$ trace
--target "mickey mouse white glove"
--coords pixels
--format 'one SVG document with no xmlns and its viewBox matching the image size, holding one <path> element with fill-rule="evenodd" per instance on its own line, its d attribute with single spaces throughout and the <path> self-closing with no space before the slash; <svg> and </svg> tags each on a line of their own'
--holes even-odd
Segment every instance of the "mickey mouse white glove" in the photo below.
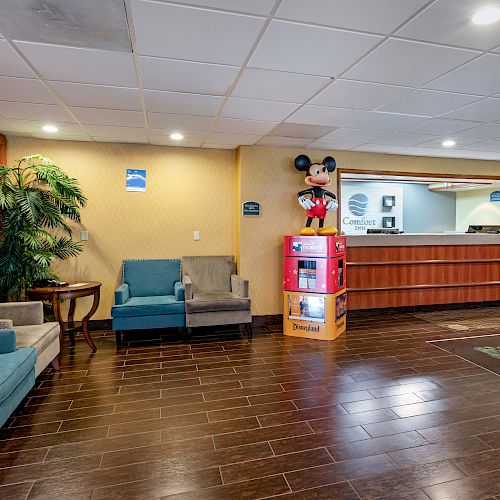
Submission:
<svg viewBox="0 0 500 500">
<path fill-rule="evenodd" d="M 338 206 L 338 201 L 335 199 L 331 199 L 326 206 L 326 208 L 328 211 L 332 211 L 337 210 Z"/>
<path fill-rule="evenodd" d="M 311 199 L 304 196 L 301 196 L 297 198 L 301 206 L 306 210 L 311 209 L 315 206 Z"/>
</svg>

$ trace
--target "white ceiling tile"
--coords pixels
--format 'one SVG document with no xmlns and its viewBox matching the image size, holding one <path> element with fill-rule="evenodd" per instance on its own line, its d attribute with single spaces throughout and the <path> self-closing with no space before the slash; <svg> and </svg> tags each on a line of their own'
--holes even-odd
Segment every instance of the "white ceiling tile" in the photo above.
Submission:
<svg viewBox="0 0 500 500">
<path fill-rule="evenodd" d="M 212 8 L 259 15 L 267 15 L 271 10 L 276 0 L 250 0 L 252 1 L 244 0 L 181 0 L 176 3 Z M 162 2 L 169 0 L 155 0 Z"/>
<path fill-rule="evenodd" d="M 85 132 L 80 125 L 71 123 L 63 123 L 51 121 L 50 124 L 56 126 L 59 130 L 55 133 L 44 132 L 42 127 L 46 124 L 46 122 L 35 120 L 13 120 L 14 123 L 22 130 L 31 134 L 43 137 L 49 139 L 57 139 L 63 136 L 70 136 L 74 137 L 81 136 L 86 136 Z"/>
<path fill-rule="evenodd" d="M 486 124 L 480 126 L 459 132 L 455 133 L 457 137 L 471 138 L 480 139 L 496 139 L 500 138 L 500 124 Z"/>
<path fill-rule="evenodd" d="M 89 142 L 92 141 L 92 138 L 86 135 L 59 135 L 56 137 L 49 136 L 46 134 L 42 134 L 34 133 L 29 136 L 40 139 L 44 139 L 54 141 L 54 140 L 61 141 Z"/>
<path fill-rule="evenodd" d="M 16 126 L 14 122 L 0 117 L 0 133 L 13 132 L 20 132 L 21 130 Z"/>
<path fill-rule="evenodd" d="M 316 141 L 307 145 L 307 149 L 315 149 L 327 151 L 332 150 L 349 150 L 355 148 L 363 143 L 358 142 L 340 141 Z"/>
<path fill-rule="evenodd" d="M 473 51 L 404 40 L 389 39 L 346 73 L 345 77 L 351 79 L 418 87 L 438 77 L 475 57 L 478 53 Z"/>
<path fill-rule="evenodd" d="M 305 147 L 313 140 L 310 138 L 283 137 L 278 136 L 265 136 L 256 144 L 261 146 L 278 147 Z"/>
<path fill-rule="evenodd" d="M 297 104 L 271 101 L 247 99 L 234 97 L 230 97 L 227 101 L 222 111 L 221 117 L 245 119 L 260 121 L 282 121 L 300 106 Z"/>
<path fill-rule="evenodd" d="M 320 106 L 306 105 L 293 114 L 293 115 L 285 121 L 288 123 L 292 123 L 316 125 L 343 127 L 348 127 L 353 126 L 356 121 L 366 113 L 366 111 Z"/>
<path fill-rule="evenodd" d="M 451 45 L 487 50 L 497 46 L 500 42 L 500 31 L 495 23 L 483 26 L 478 26 L 471 22 L 471 18 L 480 7 L 484 6 L 484 0 L 437 0 L 396 33 L 396 36 Z"/>
<path fill-rule="evenodd" d="M 71 82 L 121 86 L 128 87 L 137 87 L 137 81 L 132 53 L 115 52 L 26 42 L 16 42 L 16 44 L 38 72 L 44 79 Z"/>
<path fill-rule="evenodd" d="M 437 148 L 446 149 L 442 146 L 442 142 L 446 140 L 454 140 L 456 144 L 455 149 L 459 149 L 471 144 L 477 143 L 479 141 L 478 139 L 462 138 L 452 134 L 433 139 L 425 142 L 418 145 L 418 147 L 425 148 Z"/>
<path fill-rule="evenodd" d="M 68 106 L 115 109 L 137 111 L 141 110 L 140 94 L 138 88 L 130 88 L 110 86 L 85 84 L 72 83 L 52 81 L 50 85 L 59 95 Z"/>
<path fill-rule="evenodd" d="M 473 61 L 426 85 L 427 88 L 486 96 L 489 96 L 497 93 L 500 87 L 500 55 L 486 54 Z"/>
<path fill-rule="evenodd" d="M 372 130 L 389 131 L 399 131 L 424 120 L 424 117 L 418 116 L 377 112 L 371 112 L 358 119 L 355 123 L 353 128 Z"/>
<path fill-rule="evenodd" d="M 36 78 L 36 76 L 30 68 L 9 44 L 6 40 L 0 40 L 0 75 L 5 76 L 31 78 Z"/>
<path fill-rule="evenodd" d="M 204 143 L 201 148 L 214 149 L 237 149 L 239 145 L 237 144 L 232 145 L 224 144 Z"/>
<path fill-rule="evenodd" d="M 481 101 L 473 103 L 459 109 L 446 114 L 445 117 L 447 118 L 469 120 L 481 122 L 488 122 L 500 120 L 500 99 L 496 98 L 488 98 Z"/>
<path fill-rule="evenodd" d="M 213 130 L 215 132 L 236 133 L 256 135 L 263 135 L 267 133 L 276 126 L 278 122 L 248 120 L 225 118 L 219 118 L 217 121 Z"/>
<path fill-rule="evenodd" d="M 84 128 L 93 138 L 99 138 L 97 137 L 108 139 L 113 138 L 141 142 L 146 140 L 145 128 L 133 127 L 107 126 L 105 125 L 85 125 Z"/>
<path fill-rule="evenodd" d="M 434 136 L 430 135 L 410 134 L 406 133 L 397 133 L 388 132 L 381 134 L 375 139 L 371 142 L 375 144 L 385 145 L 404 146 L 414 146 L 423 142 L 430 140 L 434 138 Z"/>
<path fill-rule="evenodd" d="M 140 61 L 143 89 L 164 90 L 192 93 L 218 95 L 225 95 L 228 89 L 238 74 L 239 67 L 233 66 L 183 61 L 153 57 L 140 56 Z"/>
<path fill-rule="evenodd" d="M 136 111 L 113 110 L 107 109 L 73 107 L 70 108 L 77 118 L 82 124 L 97 125 L 107 125 L 127 127 L 139 127 L 144 126 L 144 116 L 142 112 Z"/>
<path fill-rule="evenodd" d="M 480 124 L 478 122 L 463 120 L 454 120 L 442 118 L 431 118 L 408 128 L 404 131 L 411 133 L 416 133 L 438 135 L 444 135 L 456 133 L 456 132 L 470 128 L 475 127 Z"/>
<path fill-rule="evenodd" d="M 151 144 L 160 146 L 179 147 L 194 148 L 198 148 L 202 146 L 202 141 L 174 141 L 169 139 L 167 140 L 155 139 L 151 139 Z"/>
<path fill-rule="evenodd" d="M 375 140 L 381 133 L 380 131 L 366 130 L 355 129 L 349 128 L 340 128 L 321 138 L 321 141 L 325 142 L 340 143 L 356 143 L 361 144 L 367 142 L 371 142 Z"/>
<path fill-rule="evenodd" d="M 74 123 L 74 119 L 68 114 L 62 106 L 42 104 L 35 104 L 15 102 L 0 101 L 0 115 L 6 118 L 21 119 L 43 121 L 70 123 Z"/>
<path fill-rule="evenodd" d="M 332 126 L 327 126 L 313 125 L 289 123 L 280 123 L 268 134 L 272 136 L 289 137 L 301 138 L 318 139 L 327 135 L 336 128 Z"/>
<path fill-rule="evenodd" d="M 151 112 L 155 112 L 175 114 L 187 114 L 201 116 L 213 116 L 218 110 L 223 101 L 223 97 L 217 96 L 212 96 L 196 94 L 161 91 L 145 90 L 144 95 L 147 109 Z"/>
<path fill-rule="evenodd" d="M 482 99 L 481 97 L 454 93 L 425 90 L 421 89 L 411 93 L 383 106 L 379 111 L 419 115 L 424 115 L 434 117 L 448 112 L 460 107 Z"/>
<path fill-rule="evenodd" d="M 264 19 L 243 15 L 148 1 L 133 0 L 132 5 L 134 23 L 138 52 L 142 55 L 146 55 L 177 59 L 235 65 L 242 65 L 264 24 Z"/>
<path fill-rule="evenodd" d="M 339 30 L 274 20 L 267 30 L 251 60 L 249 66 L 254 67 L 332 77 L 336 77 L 357 61 L 379 43 L 382 37 Z"/>
<path fill-rule="evenodd" d="M 332 81 L 330 78 L 278 71 L 254 68 L 247 68 L 239 80 L 232 94 L 233 96 L 239 97 L 279 101 L 285 102 L 304 103 L 323 87 Z"/>
<path fill-rule="evenodd" d="M 488 141 L 483 141 L 463 146 L 463 149 L 472 150 L 483 151 L 487 151 L 500 152 L 500 140 L 486 140 Z"/>
<path fill-rule="evenodd" d="M 26 102 L 48 104 L 58 104 L 56 100 L 43 84 L 38 80 L 32 79 L 18 78 L 0 77 L 0 95 L 2 100 L 8 101 Z"/>
<path fill-rule="evenodd" d="M 127 144 L 128 143 L 147 144 L 149 142 L 145 136 L 134 135 L 130 137 L 125 134 L 118 137 L 94 136 L 92 138 L 95 142 L 123 143 Z"/>
<path fill-rule="evenodd" d="M 149 113 L 149 127 L 155 129 L 179 130 L 192 131 L 200 131 L 204 132 L 208 131 L 213 120 L 214 117 L 185 115 L 172 114 L 156 113 Z"/>
<path fill-rule="evenodd" d="M 375 2 L 370 0 L 284 0 L 277 12 L 276 17 L 293 20 L 349 29 L 387 34 L 395 29 L 415 12 L 425 4 L 428 0 L 379 0 Z"/>
<path fill-rule="evenodd" d="M 150 130 L 150 137 L 151 141 L 157 144 L 172 145 L 181 145 L 198 143 L 201 144 L 205 136 L 205 132 L 187 131 L 181 130 L 184 137 L 184 139 L 180 141 L 173 140 L 170 138 L 170 134 L 175 131 L 180 131 L 177 129 L 168 131 L 164 129 L 156 130 L 158 129 Z"/>
<path fill-rule="evenodd" d="M 411 92 L 412 88 L 408 87 L 355 81 L 340 79 L 335 81 L 317 96 L 310 101 L 310 104 L 366 110 L 373 110 L 401 96 Z"/>
<path fill-rule="evenodd" d="M 253 145 L 263 136 L 259 135 L 241 134 L 221 133 L 210 133 L 206 139 L 207 143 L 219 144 L 238 145 Z"/>
</svg>

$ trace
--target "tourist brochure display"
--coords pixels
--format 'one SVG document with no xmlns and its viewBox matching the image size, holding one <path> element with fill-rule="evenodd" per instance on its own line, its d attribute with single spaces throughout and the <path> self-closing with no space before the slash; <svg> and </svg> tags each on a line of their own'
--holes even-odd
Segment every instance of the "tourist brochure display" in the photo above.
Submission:
<svg viewBox="0 0 500 500">
<path fill-rule="evenodd" d="M 328 212 L 336 210 L 338 205 L 335 195 L 324 188 L 332 184 L 328 173 L 335 171 L 336 165 L 334 158 L 328 156 L 320 163 L 314 163 L 305 155 L 300 155 L 294 160 L 295 168 L 306 173 L 305 183 L 312 187 L 296 194 L 300 205 L 306 210 L 307 216 L 306 226 L 300 230 L 300 236 L 284 236 L 284 335 L 324 340 L 333 340 L 346 331 L 347 300 L 346 285 L 346 236 L 336 236 L 338 230 L 333 227 L 324 227 L 324 221 Z M 317 235 L 310 225 L 315 217 L 319 219 Z"/>
</svg>

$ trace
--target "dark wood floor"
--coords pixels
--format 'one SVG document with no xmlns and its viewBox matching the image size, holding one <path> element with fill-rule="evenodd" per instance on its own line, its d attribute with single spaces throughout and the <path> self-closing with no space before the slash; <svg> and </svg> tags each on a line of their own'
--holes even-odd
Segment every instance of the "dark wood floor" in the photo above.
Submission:
<svg viewBox="0 0 500 500">
<path fill-rule="evenodd" d="M 111 335 L 95 334 L 99 350 L 94 356 L 81 340 L 74 351 L 65 350 L 62 373 L 44 372 L 26 402 L 0 432 L 0 499 L 58 499 L 248 499 L 286 496 L 291 499 L 322 499 L 451 500 L 500 499 L 500 377 L 426 343 L 428 339 L 451 338 L 458 334 L 403 314 L 367 315 L 349 319 L 349 334 L 329 343 L 284 337 L 279 326 L 258 328 L 251 345 L 241 336 L 231 332 L 197 339 L 189 346 L 175 340 L 174 336 L 133 343 L 117 352 Z"/>
</svg>

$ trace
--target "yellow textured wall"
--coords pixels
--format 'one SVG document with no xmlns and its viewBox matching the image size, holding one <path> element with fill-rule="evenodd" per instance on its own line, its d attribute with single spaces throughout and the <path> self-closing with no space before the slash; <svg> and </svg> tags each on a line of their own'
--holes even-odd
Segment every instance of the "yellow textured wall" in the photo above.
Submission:
<svg viewBox="0 0 500 500">
<path fill-rule="evenodd" d="M 241 201 L 252 200 L 260 202 L 262 206 L 262 218 L 240 217 L 240 247 L 239 272 L 250 280 L 253 315 L 278 314 L 282 312 L 283 235 L 296 234 L 305 223 L 305 212 L 296 201 L 296 193 L 300 190 L 305 189 L 304 174 L 295 170 L 293 160 L 299 154 L 308 154 L 313 161 L 321 161 L 328 153 L 336 158 L 338 168 L 363 169 L 429 173 L 447 173 L 461 175 L 500 175 L 500 162 L 405 156 L 343 151 L 330 151 L 242 146 L 240 150 L 240 164 L 238 173 L 241 177 Z M 332 177 L 333 182 L 330 190 L 336 194 L 336 173 Z M 336 222 L 336 216 L 331 214 L 327 219 L 333 226 Z M 317 228 L 317 220 L 312 223 Z"/>
<path fill-rule="evenodd" d="M 234 208 L 236 204 L 236 166 L 234 150 L 199 149 L 127 144 L 57 141 L 9 137 L 8 142 L 9 162 L 28 154 L 39 153 L 50 158 L 71 176 L 78 179 L 88 200 L 88 206 L 82 211 L 82 222 L 73 235 L 79 240 L 79 229 L 89 230 L 89 240 L 80 256 L 57 265 L 56 270 L 63 279 L 96 280 L 103 282 L 100 306 L 93 319 L 109 318 L 114 298 L 114 290 L 121 281 L 121 264 L 124 259 L 159 258 L 176 258 L 185 255 L 219 255 L 236 254 L 236 217 Z M 125 192 L 126 168 L 147 169 L 147 193 Z M 78 301 L 77 319 L 84 314 L 91 303 L 87 299 Z M 201 231 L 201 241 L 193 241 L 193 230 Z"/>
<path fill-rule="evenodd" d="M 81 256 L 61 264 L 56 268 L 63 279 L 98 280 L 103 282 L 101 305 L 94 319 L 109 318 L 114 289 L 120 283 L 121 261 L 128 258 L 154 258 L 196 255 L 237 254 L 240 274 L 250 279 L 253 315 L 278 314 L 282 312 L 282 236 L 296 233 L 305 223 L 305 213 L 296 200 L 296 193 L 305 187 L 304 174 L 294 170 L 293 161 L 298 154 L 306 153 L 315 161 L 321 161 L 328 153 L 336 157 L 338 168 L 349 168 L 466 175 L 500 175 L 500 162 L 402 156 L 379 154 L 242 146 L 237 153 L 231 150 L 198 149 L 126 144 L 54 141 L 14 137 L 9 137 L 8 147 L 9 161 L 37 152 L 51 158 L 70 175 L 77 178 L 90 201 L 83 212 L 81 229 L 89 230 L 89 239 Z M 145 168 L 147 172 L 147 193 L 126 193 L 125 188 L 125 172 L 127 168 Z M 241 201 L 256 200 L 262 204 L 262 217 L 256 218 L 241 217 Z M 90 303 L 81 301 L 76 316 L 81 317 Z M 201 241 L 193 241 L 193 230 L 201 230 Z M 336 173 L 330 190 L 336 193 Z M 336 216 L 331 214 L 328 220 L 335 225 Z M 78 227 L 75 236 L 80 237 Z"/>
<path fill-rule="evenodd" d="M 456 229 L 460 231 L 466 231 L 470 225 L 496 225 L 500 224 L 500 202 L 490 202 L 490 194 L 498 189 L 492 186 L 491 188 L 457 192 L 456 197 Z"/>
</svg>

